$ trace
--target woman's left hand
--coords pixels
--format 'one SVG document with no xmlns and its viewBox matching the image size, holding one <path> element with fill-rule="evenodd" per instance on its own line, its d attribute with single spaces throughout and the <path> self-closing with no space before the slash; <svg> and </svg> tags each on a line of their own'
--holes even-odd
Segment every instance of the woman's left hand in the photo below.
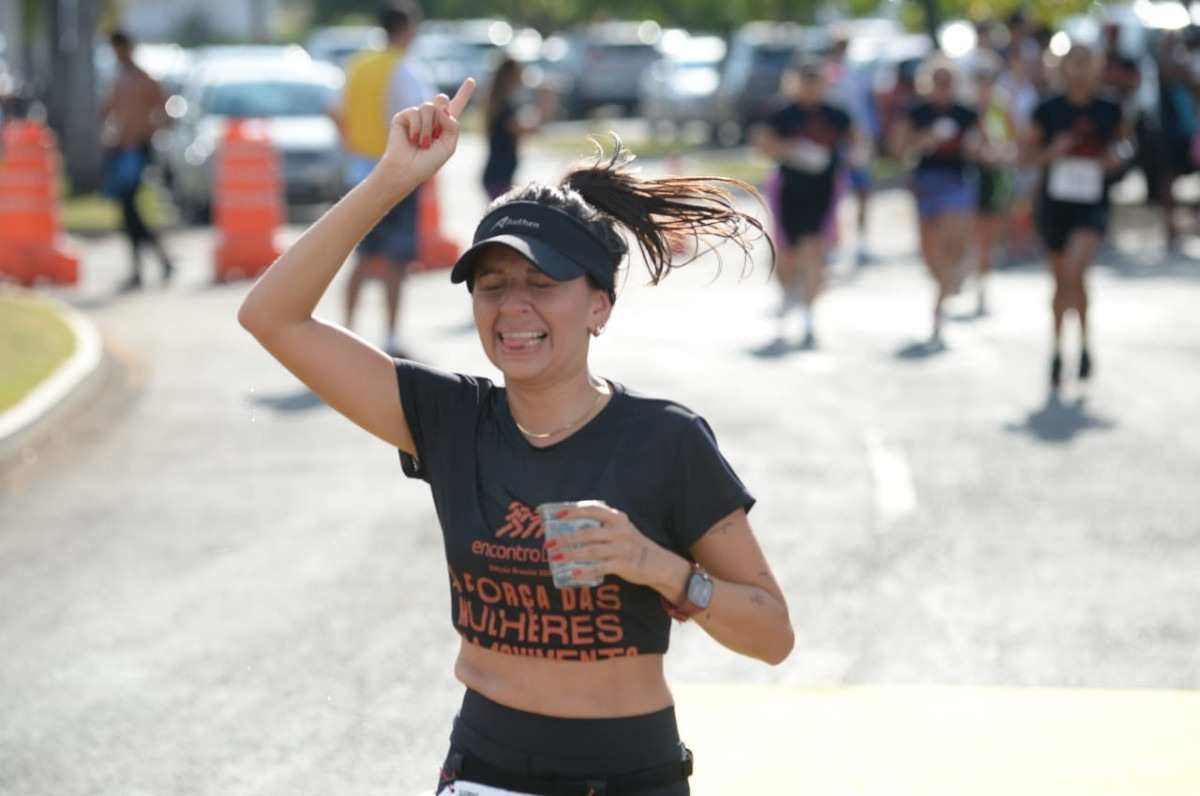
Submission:
<svg viewBox="0 0 1200 796">
<path fill-rule="evenodd" d="M 595 576 L 614 575 L 634 584 L 651 585 L 660 580 L 663 569 L 670 564 L 666 557 L 678 557 L 639 532 L 625 513 L 611 507 L 601 501 L 586 501 L 581 505 L 561 510 L 555 518 L 562 519 L 590 518 L 600 523 L 598 527 L 586 528 L 548 540 L 546 544 L 546 552 L 554 564 L 588 562 L 572 568 L 574 576 L 584 579 Z"/>
</svg>

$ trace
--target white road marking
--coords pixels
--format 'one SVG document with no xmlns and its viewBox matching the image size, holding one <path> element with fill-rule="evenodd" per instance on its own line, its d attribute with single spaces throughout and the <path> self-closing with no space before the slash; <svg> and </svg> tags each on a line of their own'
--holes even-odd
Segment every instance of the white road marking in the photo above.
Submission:
<svg viewBox="0 0 1200 796">
<path fill-rule="evenodd" d="M 918 502 L 907 459 L 901 450 L 886 446 L 877 430 L 868 430 L 865 435 L 865 442 L 875 485 L 875 500 L 877 513 L 884 523 L 890 523 L 900 519 L 916 510 Z"/>
</svg>

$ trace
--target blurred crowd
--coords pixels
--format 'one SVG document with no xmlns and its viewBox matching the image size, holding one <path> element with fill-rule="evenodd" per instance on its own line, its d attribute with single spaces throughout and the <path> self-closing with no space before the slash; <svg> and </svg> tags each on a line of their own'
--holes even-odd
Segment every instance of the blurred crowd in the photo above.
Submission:
<svg viewBox="0 0 1200 796">
<path fill-rule="evenodd" d="M 382 131 L 362 135 L 347 109 L 356 102 L 355 73 L 401 66 L 412 102 L 440 91 L 451 95 L 468 75 L 480 80 L 480 99 L 472 104 L 489 151 L 478 189 L 494 200 L 512 186 L 523 139 L 547 122 L 613 113 L 641 116 L 651 135 L 671 137 L 668 146 L 732 147 L 752 143 L 780 167 L 781 180 L 765 186 L 776 203 L 777 241 L 785 243 L 782 273 L 807 273 L 802 303 L 808 308 L 818 292 L 830 238 L 838 236 L 833 210 L 842 196 L 857 199 L 856 259 L 861 265 L 874 259 L 864 245 L 872 183 L 908 171 L 921 218 L 922 252 L 944 295 L 957 292 L 965 253 L 978 257 L 976 272 L 985 277 L 994 259 L 1023 262 L 1055 249 L 1037 212 L 1048 165 L 1022 155 L 1022 147 L 1038 134 L 1037 108 L 1065 91 L 1063 60 L 1084 46 L 1094 59 L 1096 94 L 1119 108 L 1119 124 L 1112 134 L 1117 161 L 1103 172 L 1105 218 L 1090 225 L 1102 234 L 1107 225 L 1108 187 L 1124 181 L 1160 209 L 1166 249 L 1177 249 L 1182 232 L 1195 230 L 1195 208 L 1178 208 L 1176 181 L 1200 169 L 1200 29 L 1179 2 L 1139 0 L 1131 5 L 1100 7 L 1051 27 L 1034 23 L 1019 9 L 1002 19 L 950 20 L 933 35 L 907 31 L 894 18 L 850 18 L 812 27 L 789 22 L 748 22 L 727 35 L 676 28 L 651 20 L 597 22 L 546 35 L 503 19 L 419 20 L 400 41 L 382 25 L 314 28 L 303 45 L 227 45 L 192 48 L 125 37 L 96 45 L 96 63 L 101 112 L 108 117 L 100 142 L 113 147 L 112 109 L 123 84 L 153 83 L 154 121 L 123 174 L 103 191 L 120 200 L 133 249 L 147 243 L 158 250 L 166 273 L 171 263 L 133 201 L 143 167 L 154 164 L 185 221 L 208 222 L 212 209 L 214 156 L 229 118 L 262 118 L 281 158 L 283 185 L 289 204 L 336 201 L 380 152 Z M 814 170 L 831 176 L 814 203 L 805 184 L 802 202 L 784 196 L 796 192 L 796 152 L 782 150 L 778 140 L 797 135 L 809 111 L 778 115 L 795 102 L 822 105 L 834 157 L 817 151 Z M 37 113 L 37 90 L 14 79 L 0 52 L 0 113 L 9 117 Z M 971 128 L 973 141 L 947 156 L 945 126 Z M 823 245 L 809 250 L 795 242 L 820 226 Z M 371 99 L 371 117 L 400 107 Z M 979 313 L 986 312 L 985 279 L 979 279 Z M 119 158 L 109 157 L 106 179 L 111 183 Z M 805 340 L 814 338 L 809 313 Z"/>
</svg>

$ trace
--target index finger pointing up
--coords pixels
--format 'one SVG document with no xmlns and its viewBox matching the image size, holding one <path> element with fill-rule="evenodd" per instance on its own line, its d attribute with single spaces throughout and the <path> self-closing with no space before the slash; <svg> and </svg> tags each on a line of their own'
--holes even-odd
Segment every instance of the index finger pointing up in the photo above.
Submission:
<svg viewBox="0 0 1200 796">
<path fill-rule="evenodd" d="M 474 78 L 468 77 L 462 83 L 448 105 L 448 111 L 452 116 L 457 117 L 461 114 L 466 107 L 474 91 L 476 84 Z"/>
</svg>

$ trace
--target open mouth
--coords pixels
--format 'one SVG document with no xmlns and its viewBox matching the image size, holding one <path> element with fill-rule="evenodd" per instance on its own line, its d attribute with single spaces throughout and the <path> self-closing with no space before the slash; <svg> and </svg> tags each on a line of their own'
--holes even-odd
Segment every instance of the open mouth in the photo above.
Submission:
<svg viewBox="0 0 1200 796">
<path fill-rule="evenodd" d="M 498 338 L 502 349 L 507 352 L 520 353 L 538 350 L 544 343 L 549 335 L 546 331 L 511 331 L 507 332 L 498 332 Z"/>
</svg>

